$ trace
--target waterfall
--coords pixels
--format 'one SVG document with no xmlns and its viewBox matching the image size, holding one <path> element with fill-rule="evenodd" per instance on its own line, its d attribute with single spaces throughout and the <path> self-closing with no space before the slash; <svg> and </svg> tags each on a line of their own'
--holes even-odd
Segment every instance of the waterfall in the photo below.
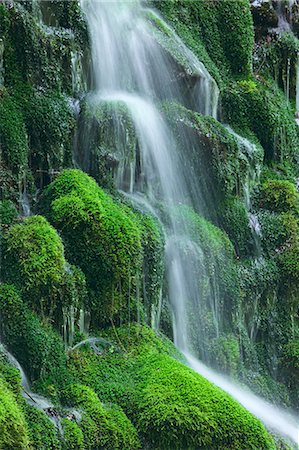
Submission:
<svg viewBox="0 0 299 450">
<path fill-rule="evenodd" d="M 295 439 L 294 426 L 277 409 L 265 412 L 263 400 L 255 397 L 256 406 L 253 411 L 251 401 L 238 386 L 228 383 L 222 375 L 217 375 L 189 354 L 205 353 L 204 343 L 209 339 L 205 334 L 206 320 L 208 316 L 215 337 L 219 336 L 222 327 L 220 306 L 221 300 L 217 276 L 217 264 L 212 265 L 214 270 L 209 272 L 204 246 L 192 233 L 185 213 L 186 209 L 196 216 L 193 208 L 200 212 L 204 209 L 204 205 L 193 204 L 189 183 L 199 185 L 198 175 L 191 178 L 187 158 L 188 140 L 182 153 L 160 109 L 161 100 L 176 100 L 195 110 L 217 116 L 218 88 L 208 72 L 192 52 L 186 48 L 174 31 L 153 11 L 145 7 L 137 0 L 95 1 L 81 0 L 81 5 L 87 19 L 91 38 L 93 73 L 91 91 L 85 101 L 94 109 L 108 103 L 114 112 L 114 132 L 116 136 L 121 126 L 120 105 L 125 109 L 133 124 L 138 142 L 134 151 L 119 161 L 115 176 L 116 186 L 136 202 L 142 203 L 143 207 L 160 219 L 165 233 L 165 252 L 169 302 L 173 313 L 174 340 L 178 348 L 187 354 L 191 367 L 214 383 L 220 385 L 267 424 L 283 434 Z M 115 135 L 116 155 L 122 155 L 125 147 Z M 188 75 L 190 79 L 191 99 L 186 99 L 185 88 Z M 173 46 L 178 48 L 179 58 L 173 57 Z M 185 77 L 178 76 L 177 66 L 184 72 Z M 166 44 L 160 35 L 166 29 Z"/>
</svg>

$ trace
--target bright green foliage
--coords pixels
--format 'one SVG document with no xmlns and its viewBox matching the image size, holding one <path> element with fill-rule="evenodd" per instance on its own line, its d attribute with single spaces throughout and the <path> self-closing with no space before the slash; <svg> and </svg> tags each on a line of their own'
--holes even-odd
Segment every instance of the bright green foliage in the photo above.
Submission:
<svg viewBox="0 0 299 450">
<path fill-rule="evenodd" d="M 121 410 L 112 406 L 104 406 L 100 401 L 98 397 L 92 389 L 86 386 L 80 385 L 71 385 L 64 393 L 64 401 L 66 404 L 78 407 L 83 411 L 83 416 L 80 425 L 84 434 L 85 446 L 86 449 L 102 449 L 108 450 L 123 449 L 132 450 L 140 448 L 138 441 L 137 434 L 135 429 L 129 420 Z"/>
<path fill-rule="evenodd" d="M 24 220 L 23 223 L 12 226 L 5 237 L 4 246 L 5 250 L 2 268 L 2 276 L 6 281 L 14 283 L 24 292 L 35 309 L 42 313 L 49 313 L 55 309 L 55 290 L 61 281 L 63 276 L 65 263 L 63 246 L 60 238 L 56 231 L 47 221 L 44 217 L 38 216 L 32 216 Z"/>
<path fill-rule="evenodd" d="M 136 425 L 143 439 L 150 448 L 177 449 L 195 449 L 203 447 L 212 450 L 233 448 L 242 450 L 246 448 L 273 449 L 273 445 L 263 426 L 237 403 L 226 394 L 199 375 L 169 356 L 176 353 L 170 342 L 158 338 L 151 329 L 135 325 L 117 330 L 116 344 L 126 348 L 126 353 L 122 354 L 111 349 L 100 356 L 84 351 L 71 355 L 70 368 L 79 380 L 94 388 L 100 397 L 104 396 L 105 401 L 117 401 Z"/>
<path fill-rule="evenodd" d="M 1 321 L 0 332 L 1 340 L 18 360 L 32 380 L 36 380 L 41 377 L 43 378 L 50 377 L 53 384 L 63 383 L 66 379 L 65 369 L 66 365 L 66 358 L 63 344 L 56 333 L 48 325 L 42 325 L 38 319 L 28 308 L 22 301 L 14 287 L 9 285 L 2 284 L 0 287 L 0 309 Z"/>
<path fill-rule="evenodd" d="M 235 247 L 236 251 L 239 256 L 247 256 L 250 252 L 250 244 L 252 239 L 252 235 L 249 224 L 248 213 L 246 209 L 244 204 L 239 199 L 235 197 L 230 197 L 232 198 L 227 198 L 223 205 L 223 208 L 221 216 L 221 224 L 223 228 L 227 233 L 230 239 L 233 243 Z"/>
<path fill-rule="evenodd" d="M 64 446 L 62 447 L 66 450 L 84 450 L 84 438 L 82 430 L 79 427 L 76 423 L 68 419 L 62 419 L 63 434 Z"/>
<path fill-rule="evenodd" d="M 263 184 L 261 188 L 260 199 L 259 203 L 261 208 L 271 210 L 277 212 L 284 212 L 294 210 L 292 211 L 299 212 L 299 195 L 294 184 L 286 180 L 268 180 Z"/>
<path fill-rule="evenodd" d="M 265 150 L 265 156 L 267 160 L 275 160 L 280 162 L 288 160 L 292 162 L 299 146 L 298 128 L 294 119 L 293 113 L 283 94 L 273 82 L 262 83 L 254 79 L 255 87 L 252 81 L 249 83 L 242 81 L 238 83 L 232 84 L 227 88 L 222 98 L 222 104 L 224 116 L 224 120 L 231 124 L 234 128 L 246 131 L 250 130 L 254 132 Z"/>
<path fill-rule="evenodd" d="M 4 90 L 0 88 L 0 150 L 1 162 L 5 164 L 8 169 L 12 171 L 16 175 L 22 175 L 27 165 L 28 146 L 27 137 L 22 114 L 13 98 Z"/>
<path fill-rule="evenodd" d="M 1 377 L 0 378 L 0 448 L 4 450 L 29 450 L 29 440 L 27 428 L 23 413 L 20 407 L 17 403 L 15 397 Z"/>
<path fill-rule="evenodd" d="M 251 71 L 251 64 L 253 45 L 253 27 L 249 4 L 246 0 L 238 0 L 232 8 L 229 2 L 214 0 L 208 2 L 204 0 L 198 0 L 195 2 L 185 2 L 181 0 L 165 0 L 154 4 L 171 23 L 185 43 L 200 57 L 213 74 L 213 67 L 210 67 L 206 54 L 206 50 L 214 63 L 222 72 L 224 76 L 230 73 L 234 75 L 248 75 Z"/>
<path fill-rule="evenodd" d="M 29 405 L 25 405 L 25 414 L 26 420 L 28 427 L 31 447 L 35 450 L 61 450 L 61 445 L 58 438 L 57 434 L 57 430 L 54 424 L 47 416 L 44 412 L 37 409 Z M 79 446 L 77 450 L 81 450 Z"/>
<path fill-rule="evenodd" d="M 141 230 L 135 216 L 127 206 L 119 204 L 97 186 L 94 180 L 79 170 L 66 170 L 46 189 L 42 203 L 51 221 L 62 233 L 66 248 L 68 259 L 81 268 L 86 276 L 90 293 L 90 301 L 89 305 L 93 312 L 93 321 L 98 324 L 105 324 L 112 318 L 120 315 L 135 314 L 138 307 L 133 301 L 140 274 L 142 261 Z"/>
<path fill-rule="evenodd" d="M 3 380 L 8 384 L 10 389 L 18 400 L 22 399 L 21 398 L 21 378 L 19 370 L 12 366 L 7 357 L 0 345 L 0 373 Z"/>
</svg>

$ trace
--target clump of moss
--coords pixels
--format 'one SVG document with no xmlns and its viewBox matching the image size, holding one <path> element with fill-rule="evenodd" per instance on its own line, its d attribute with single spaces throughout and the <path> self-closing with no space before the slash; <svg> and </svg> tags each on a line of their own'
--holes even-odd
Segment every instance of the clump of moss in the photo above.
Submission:
<svg viewBox="0 0 299 450">
<path fill-rule="evenodd" d="M 37 409 L 32 406 L 24 405 L 26 421 L 28 426 L 28 430 L 29 434 L 31 447 L 35 450 L 61 450 L 61 445 L 57 435 L 57 430 L 54 424 L 47 416 L 44 412 Z"/>
<path fill-rule="evenodd" d="M 293 239 L 293 238 L 297 233 L 299 228 L 298 219 L 292 212 L 288 212 L 278 213 L 271 211 L 266 210 L 262 210 L 258 212 L 259 223 L 261 224 L 262 232 L 261 239 L 264 251 L 273 255 L 274 255 L 277 250 L 281 251 L 285 243 Z"/>
<path fill-rule="evenodd" d="M 214 338 L 210 343 L 209 348 L 209 352 L 211 360 L 212 365 L 222 372 L 229 374 L 233 376 L 237 374 L 240 362 L 240 351 L 238 339 L 233 335 L 224 335 Z"/>
<path fill-rule="evenodd" d="M 64 401 L 68 404 L 74 406 L 79 407 L 84 411 L 80 425 L 84 435 L 85 445 L 86 449 L 101 448 L 109 450 L 120 449 L 136 449 L 140 448 L 136 431 L 134 427 L 125 415 L 122 410 L 112 406 L 104 406 L 91 388 L 81 385 L 71 385 L 64 393 Z"/>
<path fill-rule="evenodd" d="M 56 231 L 47 221 L 44 217 L 38 216 L 27 217 L 22 223 L 12 226 L 5 236 L 4 243 L 4 251 L 2 269 L 2 276 L 4 280 L 16 284 L 24 294 L 35 310 L 43 314 L 50 314 L 55 308 L 55 290 L 61 282 L 63 277 L 65 264 L 64 251 L 62 242 Z"/>
<path fill-rule="evenodd" d="M 16 209 L 13 203 L 9 200 L 3 200 L 1 201 L 0 202 L 0 226 L 5 228 L 11 225 L 15 219 L 16 219 L 18 214 Z"/>
<path fill-rule="evenodd" d="M 267 180 L 261 187 L 259 203 L 261 208 L 262 208 L 277 212 L 285 212 L 290 211 L 299 212 L 299 195 L 294 184 L 286 180 Z"/>
<path fill-rule="evenodd" d="M 104 395 L 107 402 L 111 398 L 116 399 L 136 426 L 142 438 L 144 444 L 150 448 L 177 449 L 186 448 L 193 449 L 201 447 L 212 449 L 255 447 L 266 449 L 274 448 L 272 441 L 262 425 L 238 404 L 227 395 L 200 376 L 170 356 L 175 355 L 182 359 L 168 339 L 159 337 L 149 328 L 136 325 L 117 329 L 117 339 L 113 330 L 109 334 L 110 338 L 115 340 L 115 345 L 124 347 L 125 353 L 108 351 L 100 356 L 83 350 L 74 355 L 70 362 L 73 372 L 79 381 L 91 386 L 100 396 Z M 124 394 L 119 395 L 122 389 Z"/>
<path fill-rule="evenodd" d="M 240 202 L 242 201 L 236 197 L 230 197 L 232 198 L 227 198 L 223 206 L 221 217 L 221 225 L 228 235 L 230 239 L 233 243 L 235 248 L 238 255 L 243 257 L 250 254 L 251 248 L 252 235 L 249 224 L 248 212 L 245 207 L 244 203 Z"/>
<path fill-rule="evenodd" d="M 13 449 L 28 450 L 30 449 L 28 432 L 26 423 L 22 409 L 18 404 L 13 394 L 10 390 L 5 382 L 0 377 L 0 448 L 7 449 Z"/>
<path fill-rule="evenodd" d="M 26 93 L 26 87 L 20 88 L 21 92 L 14 94 L 20 96 L 27 132 L 29 137 L 30 159 L 30 165 L 35 174 L 37 184 L 42 186 L 50 181 L 53 175 L 58 172 L 64 167 L 72 165 L 72 136 L 75 124 L 73 114 L 70 107 L 69 99 L 55 90 L 47 90 L 45 91 L 29 89 Z"/>
<path fill-rule="evenodd" d="M 221 67 L 222 75 L 226 76 L 229 73 L 237 76 L 242 74 L 247 75 L 251 72 L 251 65 L 253 45 L 253 25 L 250 10 L 250 6 L 246 0 L 239 1 L 233 6 L 227 2 L 212 1 L 207 3 L 205 0 L 199 0 L 196 2 L 185 3 L 179 0 L 165 1 L 165 0 L 153 5 L 159 8 L 165 17 L 169 20 L 180 36 L 191 49 L 197 54 L 200 59 L 204 58 L 203 62 L 207 65 L 208 69 L 213 73 L 213 67 L 205 56 L 204 48 L 216 66 Z M 199 41 L 202 45 L 197 45 Z"/>
<path fill-rule="evenodd" d="M 68 379 L 65 372 L 66 364 L 66 358 L 62 341 L 49 325 L 42 324 L 37 317 L 28 308 L 22 301 L 14 286 L 2 284 L 0 287 L 0 307 L 1 323 L 0 330 L 1 340 L 19 361 L 22 366 L 32 380 L 47 379 L 53 384 L 62 384 Z"/>
<path fill-rule="evenodd" d="M 78 425 L 74 422 L 68 419 L 63 419 L 62 421 L 63 435 L 63 442 L 64 440 L 63 448 L 66 450 L 84 450 L 84 436 L 82 431 Z"/>
<path fill-rule="evenodd" d="M 19 82 L 27 82 L 35 86 L 60 90 L 62 88 L 67 92 L 71 92 L 71 50 L 73 46 L 73 36 L 66 30 L 53 29 L 53 33 L 47 33 L 46 29 L 41 26 L 34 14 L 29 13 L 21 2 L 15 2 L 10 8 L 8 4 L 5 4 L 7 20 L 4 48 L 5 85 L 14 88 Z"/>
<path fill-rule="evenodd" d="M 299 142 L 297 126 L 292 111 L 283 94 L 272 81 L 262 82 L 255 79 L 250 81 L 250 83 L 242 81 L 238 83 L 232 84 L 227 88 L 222 98 L 222 109 L 224 120 L 231 124 L 234 128 L 244 130 L 250 130 L 254 132 L 265 150 L 265 157 L 267 161 L 275 160 L 279 162 L 289 161 L 294 164 L 295 149 L 298 148 Z"/>
<path fill-rule="evenodd" d="M 139 281 L 142 261 L 141 230 L 135 216 L 129 208 L 116 202 L 102 190 L 98 186 L 94 180 L 79 170 L 66 170 L 45 190 L 41 204 L 47 213 L 50 220 L 61 231 L 66 248 L 68 259 L 80 267 L 86 276 L 89 290 L 90 300 L 89 306 L 93 313 L 93 320 L 97 325 L 109 323 L 111 319 L 136 315 L 138 307 L 138 298 L 136 304 L 136 288 Z"/>
<path fill-rule="evenodd" d="M 158 221 L 149 215 L 138 214 L 138 218 L 142 231 L 141 238 L 143 253 L 143 279 L 144 289 L 143 300 L 146 316 L 146 320 L 148 324 L 152 323 L 157 312 L 158 306 L 160 300 L 164 271 L 164 237 L 161 228 L 161 226 Z"/>
</svg>

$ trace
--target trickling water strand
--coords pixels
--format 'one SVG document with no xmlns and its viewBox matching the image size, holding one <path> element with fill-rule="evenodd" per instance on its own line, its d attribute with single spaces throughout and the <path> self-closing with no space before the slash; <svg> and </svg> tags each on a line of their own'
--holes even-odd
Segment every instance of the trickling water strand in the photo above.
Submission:
<svg viewBox="0 0 299 450">
<path fill-rule="evenodd" d="M 255 249 L 256 257 L 260 258 L 262 254 L 261 241 L 261 227 L 257 215 L 252 212 L 252 203 L 251 199 L 252 191 L 259 182 L 260 177 L 262 156 L 256 145 L 238 134 L 231 128 L 227 126 L 228 131 L 233 135 L 237 142 L 240 156 L 246 161 L 246 174 L 245 181 L 243 184 L 243 196 L 253 240 Z"/>
<path fill-rule="evenodd" d="M 216 263 L 213 267 L 212 274 L 208 272 L 205 253 L 199 242 L 193 241 L 184 213 L 180 214 L 180 204 L 193 206 L 188 187 L 190 183 L 198 184 L 198 177 L 187 181 L 183 167 L 188 165 L 186 160 L 187 154 L 180 154 L 176 142 L 159 109 L 160 101 L 166 99 L 184 100 L 183 90 L 173 68 L 177 64 L 169 46 L 155 40 L 156 35 L 148 21 L 149 9 L 144 10 L 139 1 L 90 2 L 81 0 L 82 8 L 86 15 L 90 31 L 94 74 L 93 85 L 93 93 L 86 99 L 92 105 L 114 104 L 115 125 L 113 128 L 116 135 L 115 139 L 117 155 L 123 153 L 117 134 L 120 128 L 118 108 L 120 102 L 124 106 L 134 125 L 138 142 L 134 155 L 124 159 L 118 166 L 115 178 L 119 189 L 125 191 L 130 198 L 144 203 L 145 207 L 163 222 L 166 240 L 165 247 L 168 283 L 168 294 L 174 317 L 174 335 L 176 345 L 187 354 L 188 359 L 195 370 L 204 372 L 204 376 L 214 383 L 221 382 L 221 387 L 231 393 L 248 409 L 252 409 L 250 397 L 245 397 L 239 387 L 227 382 L 223 376 L 215 377 L 213 372 L 208 369 L 203 370 L 201 363 L 194 358 L 189 356 L 188 352 L 202 350 L 194 347 L 191 334 L 196 334 L 196 347 L 203 347 L 208 338 L 205 334 L 206 316 L 213 317 L 213 333 L 216 338 L 221 331 L 219 307 L 220 299 L 217 276 Z M 211 77 L 202 64 L 197 62 L 199 83 L 196 88 L 198 109 L 216 116 L 218 98 L 216 90 L 211 89 Z M 268 422 L 281 433 L 294 438 L 293 425 L 272 409 Z M 181 53 L 191 67 L 196 58 L 183 44 L 171 29 L 169 40 L 182 49 Z M 264 402 L 255 396 L 256 407 L 253 412 L 257 414 L 264 408 Z M 154 22 L 162 19 L 153 12 L 151 16 Z M 160 214 L 161 202 L 164 208 L 163 215 Z"/>
</svg>

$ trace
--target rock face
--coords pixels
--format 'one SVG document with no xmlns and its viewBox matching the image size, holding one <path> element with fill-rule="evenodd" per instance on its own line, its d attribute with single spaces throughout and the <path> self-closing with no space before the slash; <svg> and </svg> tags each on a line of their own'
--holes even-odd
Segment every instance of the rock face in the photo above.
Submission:
<svg viewBox="0 0 299 450">
<path fill-rule="evenodd" d="M 97 2 L 90 10 L 87 1 L 30 1 L 0 2 L 0 270 L 0 341 L 8 350 L 0 353 L 0 448 L 29 449 L 188 449 L 278 449 L 288 445 L 271 437 L 262 424 L 227 394 L 185 366 L 186 360 L 173 343 L 223 374 L 234 377 L 277 406 L 299 409 L 298 371 L 299 309 L 299 224 L 298 161 L 299 135 L 294 113 L 299 110 L 299 1 L 284 2 L 267 0 L 205 1 L 162 0 L 145 6 L 140 2 Z M 45 396 L 58 413 L 50 418 L 23 394 L 19 372 L 6 357 L 9 351 L 29 378 L 31 389 Z M 279 423 L 276 431 L 294 438 L 294 425 L 288 421 L 286 431 Z"/>
</svg>

